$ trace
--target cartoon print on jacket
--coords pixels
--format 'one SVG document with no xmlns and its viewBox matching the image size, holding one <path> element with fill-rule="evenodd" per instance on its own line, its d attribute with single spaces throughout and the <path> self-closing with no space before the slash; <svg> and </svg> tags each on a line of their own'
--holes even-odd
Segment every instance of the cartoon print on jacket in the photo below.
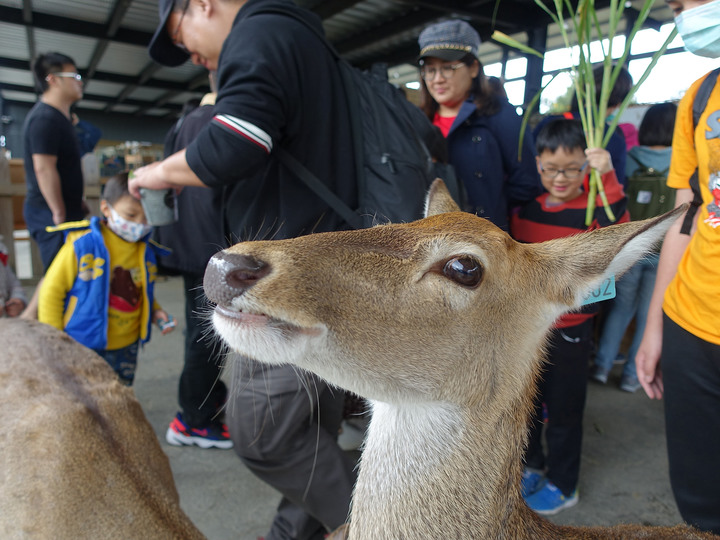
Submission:
<svg viewBox="0 0 720 540">
<path fill-rule="evenodd" d="M 118 311 L 127 312 L 132 312 L 138 309 L 141 299 L 141 291 L 133 278 L 132 273 L 128 270 L 120 266 L 115 266 L 112 271 L 111 278 L 110 293 L 110 306 Z"/>
</svg>

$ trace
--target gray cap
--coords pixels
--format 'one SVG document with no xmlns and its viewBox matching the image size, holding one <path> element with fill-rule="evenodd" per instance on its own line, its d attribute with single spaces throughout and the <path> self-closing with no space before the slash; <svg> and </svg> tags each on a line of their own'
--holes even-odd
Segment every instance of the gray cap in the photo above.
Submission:
<svg viewBox="0 0 720 540">
<path fill-rule="evenodd" d="M 466 22 L 462 20 L 449 20 L 432 25 L 424 29 L 420 34 L 418 40 L 420 51 L 418 60 L 429 56 L 451 61 L 459 60 L 469 53 L 478 58 L 481 40 L 477 32 Z"/>
</svg>

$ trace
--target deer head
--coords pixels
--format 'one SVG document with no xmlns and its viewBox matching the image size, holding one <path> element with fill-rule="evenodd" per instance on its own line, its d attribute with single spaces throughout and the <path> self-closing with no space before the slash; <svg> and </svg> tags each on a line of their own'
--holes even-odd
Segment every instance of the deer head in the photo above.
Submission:
<svg viewBox="0 0 720 540">
<path fill-rule="evenodd" d="M 240 243 L 216 255 L 208 265 L 204 283 L 207 296 L 218 305 L 213 316 L 214 327 L 232 349 L 267 363 L 290 363 L 309 370 L 342 387 L 372 399 L 393 403 L 436 401 L 464 404 L 477 403 L 525 380 L 539 355 L 544 335 L 556 317 L 579 306 L 584 297 L 610 275 L 624 272 L 662 237 L 673 218 L 665 217 L 650 223 L 632 223 L 541 244 L 520 245 L 488 221 L 459 211 L 441 182 L 435 182 L 428 196 L 426 218 L 413 223 L 384 225 L 362 230 L 316 234 L 289 240 Z"/>
<path fill-rule="evenodd" d="M 579 307 L 587 295 L 610 275 L 620 275 L 656 244 L 683 209 L 652 221 L 628 223 L 541 244 L 520 244 L 485 219 L 459 211 L 441 181 L 434 182 L 427 199 L 426 218 L 412 223 L 383 225 L 363 230 L 316 234 L 288 240 L 240 243 L 212 257 L 204 281 L 206 295 L 217 305 L 213 315 L 214 328 L 232 349 L 265 363 L 288 363 L 314 372 L 334 384 L 371 399 L 373 411 L 353 501 L 349 536 L 354 539 L 403 538 L 554 538 L 566 533 L 542 520 L 525 506 L 518 490 L 522 452 L 545 336 L 557 316 Z"/>
</svg>

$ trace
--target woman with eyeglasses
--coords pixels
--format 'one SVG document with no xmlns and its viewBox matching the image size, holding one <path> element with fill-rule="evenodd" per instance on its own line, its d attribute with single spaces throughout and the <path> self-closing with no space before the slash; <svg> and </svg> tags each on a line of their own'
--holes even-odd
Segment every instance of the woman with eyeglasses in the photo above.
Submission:
<svg viewBox="0 0 720 540">
<path fill-rule="evenodd" d="M 420 54 L 419 61 L 421 80 L 421 109 L 446 137 L 450 161 L 467 192 L 470 210 L 507 231 L 509 209 L 533 199 L 543 191 L 535 166 L 533 140 L 529 130 L 525 135 L 520 158 L 518 148 L 520 140 L 521 119 L 504 94 L 491 87 L 478 58 L 480 39 L 476 31 L 465 21 L 451 20 L 432 25 L 423 30 L 419 37 Z"/>
</svg>

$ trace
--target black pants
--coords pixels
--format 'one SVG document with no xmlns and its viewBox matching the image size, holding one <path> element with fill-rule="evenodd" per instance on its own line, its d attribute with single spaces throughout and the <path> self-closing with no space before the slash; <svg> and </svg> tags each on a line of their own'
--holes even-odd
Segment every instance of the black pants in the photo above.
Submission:
<svg viewBox="0 0 720 540">
<path fill-rule="evenodd" d="M 216 419 L 219 407 L 224 403 L 227 393 L 226 385 L 219 379 L 225 357 L 217 338 L 209 334 L 209 324 L 207 318 L 207 305 L 202 286 L 203 274 L 183 274 L 185 293 L 185 313 L 186 327 L 184 364 L 179 383 L 179 404 L 182 410 L 183 419 L 190 427 L 201 428 Z"/>
<path fill-rule="evenodd" d="M 24 217 L 29 233 L 38 246 L 45 273 L 64 243 L 65 238 L 63 231 L 51 232 L 46 231 L 46 227 L 54 225 L 52 214 L 49 208 L 32 206 L 26 203 L 24 206 Z M 74 221 L 73 217 L 77 219 L 82 219 L 82 217 L 73 216 L 68 216 L 66 221 Z"/>
<path fill-rule="evenodd" d="M 283 495 L 266 540 L 321 540 L 325 534 L 343 524 L 347 520 L 351 496 L 355 480 L 354 464 L 340 448 L 336 441 L 343 410 L 345 394 L 342 390 L 330 388 L 321 379 L 287 365 L 279 366 L 264 365 L 237 356 L 234 362 L 230 395 L 226 416 L 235 451 L 247 467 L 259 478 L 276 489 Z"/>
<path fill-rule="evenodd" d="M 547 467 L 546 477 L 567 496 L 571 495 L 577 486 L 579 476 L 582 441 L 582 423 L 586 399 L 588 368 L 593 326 L 593 319 L 579 325 L 552 331 L 549 343 L 547 361 L 539 383 L 538 394 L 535 400 L 535 409 L 529 428 L 529 442 L 525 460 L 526 466 L 542 470 Z M 545 431 L 547 457 L 543 450 L 542 441 L 543 427 Z M 544 407 L 547 413 L 547 425 L 544 421 Z"/>
<path fill-rule="evenodd" d="M 662 355 L 661 362 L 663 375 L 666 429 L 670 479 L 675 500 L 681 515 L 686 522 L 700 529 L 720 534 L 720 346 L 709 343 L 688 332 L 664 315 Z"/>
</svg>

